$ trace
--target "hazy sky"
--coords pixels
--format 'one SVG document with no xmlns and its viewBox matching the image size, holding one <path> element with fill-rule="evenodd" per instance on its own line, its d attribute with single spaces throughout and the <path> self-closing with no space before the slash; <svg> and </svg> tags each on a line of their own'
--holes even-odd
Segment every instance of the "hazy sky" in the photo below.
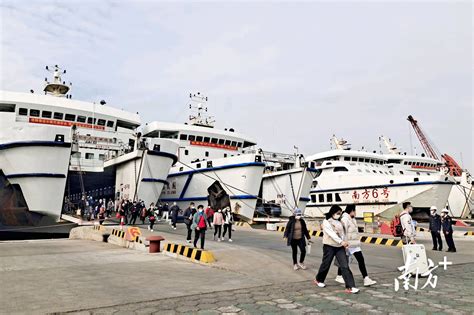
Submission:
<svg viewBox="0 0 474 315">
<path fill-rule="evenodd" d="M 473 171 L 473 152 L 472 11 L 471 2 L 401 2 L 397 1 L 375 2 L 243 2 L 223 3 L 219 2 L 93 1 L 9 1 L 1 0 L 1 42 L 0 57 L 1 89 L 17 91 L 41 90 L 45 74 L 44 65 L 59 64 L 68 70 L 67 80 L 73 82 L 72 98 L 89 101 L 106 100 L 109 105 L 140 113 L 144 122 L 155 120 L 183 122 L 187 119 L 188 92 L 201 91 L 209 96 L 209 110 L 215 115 L 218 128 L 231 127 L 252 137 L 266 150 L 293 152 L 293 144 L 307 155 L 330 149 L 329 139 L 334 134 L 347 139 L 356 148 L 379 149 L 379 135 L 389 136 L 405 151 L 410 152 L 410 129 L 406 118 L 410 113 L 416 118 L 439 150 L 451 154 L 466 167 Z M 419 154 L 422 148 L 412 132 L 412 142 Z"/>
</svg>

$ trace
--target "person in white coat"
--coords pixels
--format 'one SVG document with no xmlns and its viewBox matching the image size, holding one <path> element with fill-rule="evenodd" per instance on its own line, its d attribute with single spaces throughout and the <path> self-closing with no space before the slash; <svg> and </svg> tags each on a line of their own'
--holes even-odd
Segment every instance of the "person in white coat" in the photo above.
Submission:
<svg viewBox="0 0 474 315">
<path fill-rule="evenodd" d="M 411 214 L 413 211 L 413 209 L 410 202 L 405 202 L 402 204 L 403 210 L 400 214 L 400 223 L 402 227 L 403 231 L 402 241 L 405 243 L 415 244 L 416 243 L 415 238 L 416 234 L 416 230 L 412 219 Z"/>
<path fill-rule="evenodd" d="M 349 246 L 348 242 L 344 240 L 344 228 L 339 220 L 343 211 L 339 206 L 333 205 L 330 209 L 328 213 L 325 214 L 326 219 L 324 220 L 322 225 L 323 233 L 323 253 L 322 262 L 319 268 L 319 270 L 315 278 L 314 282 L 318 287 L 323 288 L 327 285 L 324 282 L 326 278 L 333 260 L 335 256 L 342 272 L 342 276 L 346 286 L 346 292 L 354 294 L 360 291 L 355 285 L 353 274 L 349 268 L 345 249 Z"/>
<path fill-rule="evenodd" d="M 364 257 L 360 245 L 360 236 L 358 231 L 358 227 L 356 219 L 355 220 L 356 210 L 355 205 L 348 205 L 342 215 L 341 220 L 344 230 L 344 239 L 349 245 L 346 250 L 350 262 L 350 257 L 352 256 L 356 258 L 359 266 L 359 269 L 362 275 L 364 283 L 364 286 L 370 286 L 376 284 L 376 281 L 369 278 L 365 263 Z M 335 280 L 337 282 L 344 284 L 344 280 L 342 276 L 342 271 L 340 267 L 338 270 L 338 274 Z"/>
</svg>

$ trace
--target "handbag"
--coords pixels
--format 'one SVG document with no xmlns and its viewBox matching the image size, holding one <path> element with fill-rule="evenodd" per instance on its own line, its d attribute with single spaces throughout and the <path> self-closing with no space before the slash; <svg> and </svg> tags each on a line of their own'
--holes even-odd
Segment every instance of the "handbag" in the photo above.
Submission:
<svg viewBox="0 0 474 315">
<path fill-rule="evenodd" d="M 155 216 L 150 216 L 149 219 L 149 221 L 155 221 Z"/>
<path fill-rule="evenodd" d="M 120 218 L 121 217 L 119 212 L 116 213 L 116 218 Z"/>
</svg>

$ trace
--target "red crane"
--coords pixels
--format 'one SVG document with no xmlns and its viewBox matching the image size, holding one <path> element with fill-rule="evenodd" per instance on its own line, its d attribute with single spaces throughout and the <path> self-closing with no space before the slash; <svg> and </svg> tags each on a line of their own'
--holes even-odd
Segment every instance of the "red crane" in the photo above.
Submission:
<svg viewBox="0 0 474 315">
<path fill-rule="evenodd" d="M 413 118 L 413 116 L 409 115 L 408 120 L 411 124 L 425 152 L 430 158 L 434 159 L 439 160 L 438 155 L 426 136 L 418 125 L 418 121 Z M 461 176 L 463 170 L 459 165 L 450 155 L 446 154 L 441 154 L 441 158 L 444 160 L 446 165 L 449 170 L 449 174 L 453 176 Z"/>
</svg>

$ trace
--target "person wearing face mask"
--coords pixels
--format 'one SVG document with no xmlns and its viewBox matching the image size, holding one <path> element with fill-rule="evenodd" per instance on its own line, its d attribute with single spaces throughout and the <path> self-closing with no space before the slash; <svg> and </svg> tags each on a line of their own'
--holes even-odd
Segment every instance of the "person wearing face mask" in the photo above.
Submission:
<svg viewBox="0 0 474 315">
<path fill-rule="evenodd" d="M 364 257 L 360 245 L 360 236 L 358 231 L 358 227 L 356 219 L 355 220 L 356 210 L 355 205 L 348 205 L 345 210 L 341 217 L 341 222 L 343 226 L 344 230 L 344 240 L 348 242 L 349 245 L 345 252 L 350 256 L 354 256 L 358 263 L 361 274 L 363 278 L 364 286 L 370 286 L 376 284 L 377 282 L 369 278 L 365 263 Z M 342 276 L 342 272 L 341 268 L 338 268 L 338 275 L 334 281 L 344 284 L 344 280 Z"/>
<path fill-rule="evenodd" d="M 176 202 L 175 201 L 170 209 L 171 215 L 171 225 L 174 230 L 178 229 L 176 227 L 176 226 L 178 215 L 180 209 Z"/>
<path fill-rule="evenodd" d="M 431 233 L 433 243 L 433 247 L 432 250 L 437 250 L 442 251 L 442 247 L 441 228 L 441 219 L 440 215 L 437 214 L 437 209 L 434 205 L 430 208 L 431 214 L 429 218 L 429 229 Z"/>
<path fill-rule="evenodd" d="M 326 217 L 322 224 L 323 233 L 323 258 L 314 282 L 318 287 L 323 288 L 327 285 L 324 282 L 326 278 L 333 260 L 335 256 L 339 264 L 346 288 L 345 292 L 355 294 L 360 291 L 357 287 L 356 289 L 354 278 L 349 267 L 345 249 L 349 246 L 348 242 L 344 240 L 344 230 L 343 226 L 339 220 L 343 211 L 338 205 L 333 205 L 325 216 Z"/>
<path fill-rule="evenodd" d="M 229 207 L 225 207 L 223 213 L 224 223 L 223 236 L 221 240 L 224 240 L 226 234 L 228 231 L 228 241 L 231 242 L 232 242 L 232 226 L 234 222 L 233 215 Z"/>
<path fill-rule="evenodd" d="M 414 244 L 416 244 L 415 238 L 416 234 L 416 230 L 413 224 L 411 214 L 413 211 L 413 209 L 410 202 L 405 202 L 402 204 L 403 210 L 400 215 L 400 221 L 403 231 L 402 241 L 405 243 Z"/>
<path fill-rule="evenodd" d="M 293 266 L 294 270 L 302 269 L 304 270 L 308 268 L 304 265 L 304 261 L 306 253 L 306 245 L 305 238 L 310 240 L 310 236 L 305 222 L 302 217 L 302 213 L 300 209 L 297 208 L 294 213 L 294 215 L 290 217 L 285 229 L 284 237 L 287 241 L 287 246 L 291 246 L 292 250 Z M 300 249 L 300 259 L 298 264 L 297 256 L 298 246 Z"/>
<path fill-rule="evenodd" d="M 219 242 L 224 239 L 221 238 L 221 236 L 222 226 L 224 222 L 222 211 L 221 209 L 217 209 L 219 210 L 215 213 L 214 214 L 213 218 L 214 232 L 214 240 L 216 240 L 216 234 L 217 236 L 217 241 Z"/>
<path fill-rule="evenodd" d="M 192 227 L 195 231 L 194 246 L 196 249 L 199 238 L 201 239 L 201 249 L 205 250 L 204 249 L 205 239 L 205 233 L 207 229 L 207 218 L 204 212 L 204 206 L 200 204 L 197 208 L 197 212 L 194 214 L 193 219 Z"/>
<path fill-rule="evenodd" d="M 187 228 L 187 236 L 186 241 L 189 243 L 191 243 L 192 233 L 192 228 L 191 228 L 193 217 L 196 212 L 195 206 L 194 202 L 191 202 L 189 206 L 184 212 L 183 216 L 184 218 L 184 222 Z"/>
<path fill-rule="evenodd" d="M 442 210 L 441 215 L 443 233 L 445 237 L 448 248 L 447 252 L 456 252 L 456 248 L 454 243 L 453 236 L 452 219 L 449 215 L 449 210 L 445 208 L 445 209 Z"/>
</svg>

